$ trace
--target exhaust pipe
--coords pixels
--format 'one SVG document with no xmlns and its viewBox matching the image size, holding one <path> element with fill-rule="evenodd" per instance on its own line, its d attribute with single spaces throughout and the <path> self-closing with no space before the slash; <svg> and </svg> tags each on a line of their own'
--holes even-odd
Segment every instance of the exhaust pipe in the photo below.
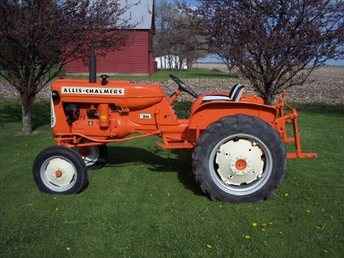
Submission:
<svg viewBox="0 0 344 258">
<path fill-rule="evenodd" d="M 92 83 L 97 83 L 97 66 L 96 53 L 94 47 L 91 51 L 91 53 L 89 59 L 89 82 Z"/>
</svg>

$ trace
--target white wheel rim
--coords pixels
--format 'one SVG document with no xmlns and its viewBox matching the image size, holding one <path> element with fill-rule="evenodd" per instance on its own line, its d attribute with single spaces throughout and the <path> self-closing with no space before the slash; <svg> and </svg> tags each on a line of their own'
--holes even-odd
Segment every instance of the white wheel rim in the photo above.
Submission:
<svg viewBox="0 0 344 258">
<path fill-rule="evenodd" d="M 90 147 L 88 148 L 78 149 L 78 151 L 80 154 L 86 166 L 86 167 L 90 167 L 94 165 L 98 162 L 100 156 L 99 149 L 98 147 Z"/>
<path fill-rule="evenodd" d="M 266 145 L 261 140 L 254 136 L 246 134 L 235 134 L 220 141 L 211 152 L 209 160 L 209 167 L 212 179 L 218 187 L 227 193 L 239 196 L 252 194 L 262 188 L 268 180 L 272 172 L 272 156 L 270 151 Z"/>
<path fill-rule="evenodd" d="M 77 178 L 77 171 L 73 163 L 68 159 L 64 157 L 60 156 L 55 156 L 46 160 L 42 165 L 40 171 L 41 178 L 45 186 L 51 190 L 57 192 L 64 192 L 69 190 L 75 185 Z"/>
</svg>

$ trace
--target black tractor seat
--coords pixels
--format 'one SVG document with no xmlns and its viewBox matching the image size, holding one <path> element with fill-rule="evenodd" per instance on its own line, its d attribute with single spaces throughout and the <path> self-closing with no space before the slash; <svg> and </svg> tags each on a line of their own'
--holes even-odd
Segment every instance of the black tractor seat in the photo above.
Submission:
<svg viewBox="0 0 344 258">
<path fill-rule="evenodd" d="M 215 96 L 207 96 L 203 97 L 203 101 L 228 101 L 239 102 L 242 95 L 245 89 L 245 86 L 238 84 L 237 84 L 232 87 L 228 97 L 219 95 L 220 96 L 213 95 Z"/>
</svg>

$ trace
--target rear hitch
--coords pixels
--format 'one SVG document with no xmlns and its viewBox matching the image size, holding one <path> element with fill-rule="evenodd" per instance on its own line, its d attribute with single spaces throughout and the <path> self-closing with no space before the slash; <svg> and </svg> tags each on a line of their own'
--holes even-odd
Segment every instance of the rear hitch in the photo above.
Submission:
<svg viewBox="0 0 344 258">
<path fill-rule="evenodd" d="M 318 153 L 308 152 L 303 152 L 302 147 L 301 134 L 299 124 L 299 114 L 295 108 L 293 108 L 286 104 L 285 99 L 285 95 L 283 95 L 277 103 L 276 106 L 278 114 L 277 115 L 278 117 L 275 122 L 284 143 L 289 144 L 294 144 L 295 148 L 295 151 L 287 153 L 287 159 L 305 159 L 312 160 L 318 157 Z M 289 136 L 287 128 L 288 123 L 292 126 L 292 136 Z"/>
</svg>

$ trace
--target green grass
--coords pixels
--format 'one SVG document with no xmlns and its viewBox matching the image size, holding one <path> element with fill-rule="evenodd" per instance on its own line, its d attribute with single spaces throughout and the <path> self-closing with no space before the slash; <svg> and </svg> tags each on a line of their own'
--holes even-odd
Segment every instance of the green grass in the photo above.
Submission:
<svg viewBox="0 0 344 258">
<path fill-rule="evenodd" d="M 111 79 L 127 80 L 140 81 L 144 80 L 161 81 L 165 81 L 169 80 L 169 75 L 172 74 L 184 79 L 226 79 L 230 78 L 237 77 L 236 75 L 232 74 L 225 73 L 219 70 L 213 69 L 212 70 L 203 68 L 196 68 L 184 71 L 168 70 L 161 70 L 155 73 L 151 76 L 139 76 L 125 75 L 121 75 L 111 76 Z M 68 75 L 67 78 L 80 78 L 84 79 L 88 76 L 78 76 Z"/>
<path fill-rule="evenodd" d="M 35 134 L 30 137 L 20 135 L 20 108 L 13 104 L 5 103 L 0 106 L 0 257 L 185 257 L 343 257 L 344 251 L 344 122 L 342 110 L 313 107 L 306 109 L 301 118 L 304 145 L 305 149 L 319 152 L 320 158 L 314 161 L 289 161 L 287 178 L 270 200 L 256 204 L 227 204 L 210 201 L 201 194 L 191 175 L 190 153 L 171 153 L 160 150 L 154 144 L 155 138 L 110 147 L 111 162 L 106 168 L 90 173 L 90 185 L 84 193 L 72 196 L 53 196 L 39 193 L 32 179 L 31 168 L 34 159 L 38 152 L 52 144 L 48 120 L 48 105 L 40 104 L 35 107 Z"/>
</svg>

